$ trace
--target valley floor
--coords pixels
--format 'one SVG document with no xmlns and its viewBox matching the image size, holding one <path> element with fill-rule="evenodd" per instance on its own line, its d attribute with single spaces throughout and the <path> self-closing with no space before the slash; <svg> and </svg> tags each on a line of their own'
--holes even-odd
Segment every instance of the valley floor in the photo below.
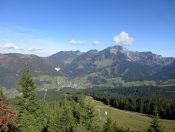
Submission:
<svg viewBox="0 0 175 132">
<path fill-rule="evenodd" d="M 123 129 L 131 128 L 132 130 L 139 131 L 146 131 L 149 126 L 151 119 L 148 115 L 143 114 L 135 112 L 126 111 L 117 109 L 110 106 L 106 105 L 99 101 L 94 100 L 93 98 L 88 96 L 86 99 L 92 103 L 97 110 L 99 115 L 99 117 L 101 120 L 105 120 L 105 112 L 114 120 L 112 121 L 116 121 L 118 127 L 125 128 Z M 170 120 L 160 119 L 160 121 L 164 131 L 167 132 L 174 132 L 175 130 L 175 122 L 174 120 Z"/>
</svg>

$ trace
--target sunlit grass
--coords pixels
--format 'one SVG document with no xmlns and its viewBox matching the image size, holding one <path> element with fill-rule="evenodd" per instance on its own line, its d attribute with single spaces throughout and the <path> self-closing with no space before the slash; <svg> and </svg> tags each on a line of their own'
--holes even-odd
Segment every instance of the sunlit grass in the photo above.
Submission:
<svg viewBox="0 0 175 132">
<path fill-rule="evenodd" d="M 100 117 L 102 121 L 103 120 L 105 119 L 105 111 L 110 115 L 113 120 L 116 121 L 118 127 L 123 128 L 125 129 L 130 128 L 133 130 L 142 131 L 146 131 L 149 126 L 151 119 L 151 118 L 144 114 L 139 113 L 135 112 L 126 111 L 117 109 L 110 106 L 106 105 L 99 101 L 93 100 L 93 98 L 89 97 L 86 98 L 91 101 L 91 102 L 95 107 L 97 110 L 99 114 L 99 119 Z M 174 132 L 175 128 L 175 121 L 171 120 L 165 120 L 161 119 L 161 124 L 165 132 Z"/>
</svg>

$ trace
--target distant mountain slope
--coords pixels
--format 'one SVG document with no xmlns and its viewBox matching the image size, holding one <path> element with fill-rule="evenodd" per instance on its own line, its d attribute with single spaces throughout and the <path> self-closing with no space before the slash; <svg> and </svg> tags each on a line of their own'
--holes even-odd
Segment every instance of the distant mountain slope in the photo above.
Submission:
<svg viewBox="0 0 175 132">
<path fill-rule="evenodd" d="M 162 68 L 159 72 L 154 75 L 154 78 L 159 79 L 157 80 L 163 79 L 164 80 L 171 79 L 175 79 L 175 60 L 174 62 Z"/>
<path fill-rule="evenodd" d="M 28 64 L 31 70 L 32 74 L 32 75 L 37 76 L 35 75 L 50 74 L 55 74 L 55 71 L 54 66 L 47 61 L 42 58 L 35 55 L 28 55 L 18 54 L 14 54 L 10 53 L 12 54 L 0 54 L 0 85 L 3 86 L 10 88 L 15 87 L 20 74 L 23 69 L 24 65 L 27 64 Z"/>
<path fill-rule="evenodd" d="M 68 64 L 69 64 L 78 56 L 82 54 L 80 51 L 61 51 L 48 57 L 46 59 L 53 64 L 62 68 L 63 67 Z"/>
<path fill-rule="evenodd" d="M 8 88 L 15 87 L 17 81 L 25 63 L 29 65 L 33 75 L 35 76 L 42 75 L 49 75 L 51 76 L 56 75 L 60 75 L 66 76 L 71 79 L 78 77 L 82 77 L 92 73 L 101 73 L 99 75 L 105 78 L 110 78 L 121 77 L 125 80 L 128 81 L 156 79 L 175 79 L 175 58 L 169 57 L 163 57 L 159 55 L 154 54 L 151 52 L 134 52 L 127 49 L 121 46 L 112 46 L 100 51 L 95 50 L 91 50 L 83 53 L 79 51 L 61 51 L 48 57 L 41 57 L 34 55 L 27 55 L 11 53 L 12 54 L 0 54 L 0 86 L 4 86 Z"/>
<path fill-rule="evenodd" d="M 115 46 L 104 49 L 103 51 L 92 50 L 80 55 L 64 68 L 64 72 L 68 77 L 72 77 L 83 76 L 90 73 L 97 72 L 102 72 L 104 76 L 109 77 L 122 77 L 126 80 L 141 80 L 148 79 L 154 74 L 161 70 L 164 66 L 171 64 L 175 59 L 170 57 L 168 58 L 157 55 L 150 52 L 132 52 L 121 46 Z"/>
</svg>

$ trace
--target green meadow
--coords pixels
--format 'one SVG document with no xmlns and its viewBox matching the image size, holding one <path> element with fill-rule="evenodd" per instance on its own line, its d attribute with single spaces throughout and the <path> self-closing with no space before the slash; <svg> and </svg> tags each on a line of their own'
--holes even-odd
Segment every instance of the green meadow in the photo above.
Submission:
<svg viewBox="0 0 175 132">
<path fill-rule="evenodd" d="M 105 121 L 105 112 L 107 112 L 109 116 L 114 120 L 112 121 L 116 121 L 117 126 L 121 128 L 128 129 L 126 128 L 131 128 L 132 130 L 139 131 L 146 131 L 149 126 L 151 119 L 152 118 L 147 115 L 135 112 L 126 111 L 117 109 L 110 106 L 106 105 L 99 101 L 94 100 L 92 97 L 87 97 L 87 100 L 91 102 L 92 104 L 96 109 L 99 115 L 99 118 L 103 121 Z M 160 122 L 164 131 L 167 132 L 174 132 L 175 130 L 175 121 L 171 120 L 160 119 Z"/>
</svg>

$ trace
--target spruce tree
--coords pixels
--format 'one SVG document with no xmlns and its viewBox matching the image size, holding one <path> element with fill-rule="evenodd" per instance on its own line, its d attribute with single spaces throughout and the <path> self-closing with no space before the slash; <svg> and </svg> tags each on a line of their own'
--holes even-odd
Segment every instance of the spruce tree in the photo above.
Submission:
<svg viewBox="0 0 175 132">
<path fill-rule="evenodd" d="M 162 128 L 161 127 L 158 115 L 157 109 L 154 110 L 153 118 L 151 122 L 150 126 L 147 131 L 150 132 L 163 132 Z"/>
<path fill-rule="evenodd" d="M 107 117 L 107 121 L 105 123 L 103 128 L 103 132 L 113 132 L 114 130 L 113 129 L 113 125 L 111 117 Z"/>
<path fill-rule="evenodd" d="M 20 93 L 20 96 L 17 97 L 18 116 L 18 117 L 16 122 L 18 131 L 21 132 L 25 131 L 28 132 L 33 131 L 31 132 L 36 132 L 40 131 L 45 127 L 45 123 L 43 115 L 42 115 L 40 106 L 35 93 L 36 87 L 31 75 L 29 68 L 26 64 L 25 66 L 20 79 L 19 82 L 19 88 L 17 89 Z"/>
<path fill-rule="evenodd" d="M 19 88 L 17 90 L 22 94 L 19 98 L 18 96 L 19 103 L 18 101 L 19 105 L 19 111 L 20 113 L 24 113 L 25 111 L 31 113 L 35 112 L 39 109 L 39 105 L 36 97 L 35 91 L 36 87 L 31 75 L 28 65 L 25 65 L 25 66 L 20 79 L 19 82 Z"/>
</svg>

